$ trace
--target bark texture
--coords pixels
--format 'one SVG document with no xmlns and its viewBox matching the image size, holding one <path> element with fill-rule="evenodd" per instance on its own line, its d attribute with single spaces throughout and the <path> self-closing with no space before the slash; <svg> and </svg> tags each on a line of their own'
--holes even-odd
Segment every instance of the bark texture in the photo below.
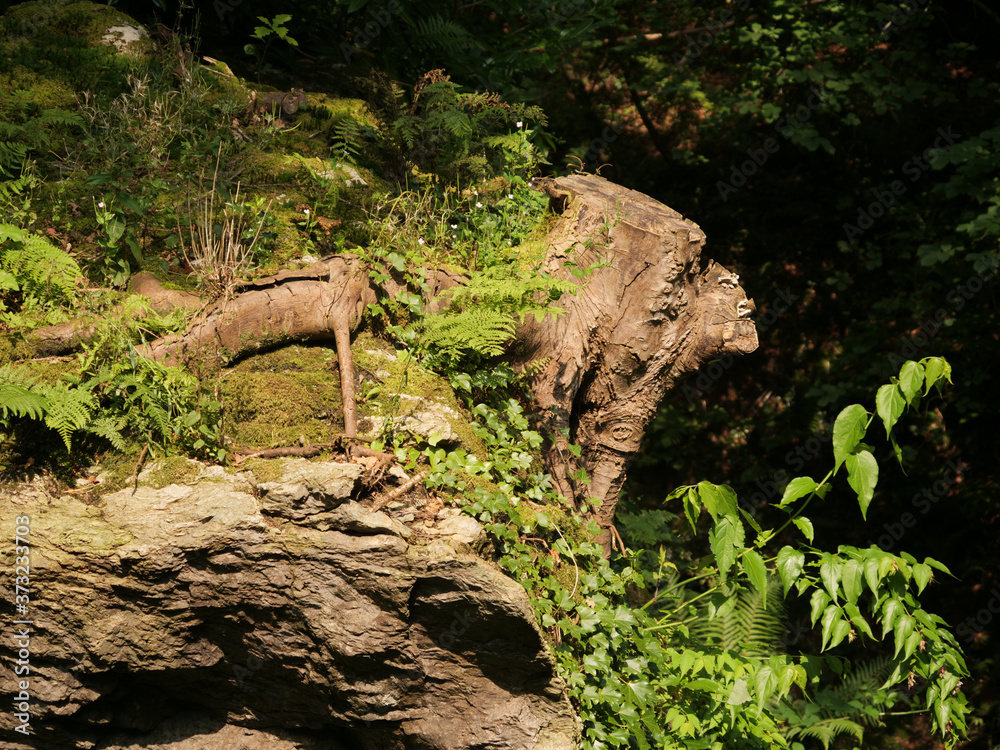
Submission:
<svg viewBox="0 0 1000 750">
<path fill-rule="evenodd" d="M 206 748 L 365 749 L 571 750 L 579 743 L 576 719 L 545 648 L 523 589 L 470 551 L 483 531 L 474 520 L 445 510 L 425 525 L 407 526 L 350 498 L 364 470 L 358 465 L 280 459 L 265 482 L 192 463 L 186 483 L 155 487 L 158 468 L 143 473 L 138 486 L 83 503 L 78 497 L 49 495 L 41 484 L 0 489 L 0 516 L 9 519 L 28 515 L 32 550 L 29 675 L 31 739 L 16 733 L 11 707 L 16 692 L 8 637 L 0 684 L 7 709 L 0 714 L 1 747 L 202 750 Z"/>
<path fill-rule="evenodd" d="M 706 237 L 697 225 L 649 197 L 594 176 L 576 175 L 556 180 L 552 193 L 552 206 L 562 214 L 551 235 L 545 270 L 558 278 L 572 278 L 571 269 L 600 265 L 577 295 L 566 294 L 558 303 L 567 314 L 526 323 L 518 332 L 520 362 L 547 361 L 532 379 L 538 410 L 552 438 L 545 458 L 561 492 L 581 506 L 587 497 L 601 501 L 594 516 L 603 529 L 610 530 L 627 463 L 638 452 L 644 431 L 666 392 L 685 374 L 724 354 L 746 354 L 758 348 L 756 329 L 750 318 L 754 306 L 738 283 L 738 276 L 710 260 L 703 270 L 699 259 Z M 575 459 L 566 447 L 570 443 L 582 446 L 581 458 Z M 589 482 L 570 476 L 585 468 Z"/>
</svg>

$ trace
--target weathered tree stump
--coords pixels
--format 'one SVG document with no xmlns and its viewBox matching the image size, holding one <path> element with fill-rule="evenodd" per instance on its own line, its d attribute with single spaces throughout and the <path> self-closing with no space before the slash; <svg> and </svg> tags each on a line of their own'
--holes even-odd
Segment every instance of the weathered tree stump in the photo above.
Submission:
<svg viewBox="0 0 1000 750">
<path fill-rule="evenodd" d="M 724 354 L 747 354 L 759 346 L 751 315 L 754 308 L 734 274 L 711 260 L 702 271 L 699 258 L 706 237 L 697 224 L 645 195 L 592 176 L 576 175 L 556 180 L 551 203 L 562 216 L 553 229 L 544 270 L 558 278 L 571 278 L 571 269 L 601 264 L 577 295 L 566 294 L 558 303 L 567 314 L 528 322 L 518 330 L 521 364 L 546 358 L 548 363 L 532 379 L 538 410 L 552 438 L 544 456 L 559 490 L 582 509 L 590 497 L 600 501 L 594 516 L 604 532 L 600 540 L 608 548 L 617 500 L 628 462 L 637 454 L 644 431 L 665 394 L 683 375 Z M 583 447 L 578 460 L 568 449 L 570 443 Z M 586 471 L 587 481 L 574 477 L 580 468 Z"/>
</svg>

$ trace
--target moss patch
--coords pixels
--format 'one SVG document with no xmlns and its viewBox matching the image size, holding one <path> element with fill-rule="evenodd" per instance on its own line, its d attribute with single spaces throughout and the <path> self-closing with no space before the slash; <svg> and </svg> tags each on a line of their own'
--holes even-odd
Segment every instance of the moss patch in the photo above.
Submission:
<svg viewBox="0 0 1000 750">
<path fill-rule="evenodd" d="M 342 403 L 337 355 L 335 349 L 319 346 L 292 345 L 246 359 L 229 370 L 223 378 L 221 389 L 226 417 L 226 432 L 239 447 L 269 448 L 295 445 L 302 438 L 311 443 L 324 443 L 343 430 Z"/>
</svg>

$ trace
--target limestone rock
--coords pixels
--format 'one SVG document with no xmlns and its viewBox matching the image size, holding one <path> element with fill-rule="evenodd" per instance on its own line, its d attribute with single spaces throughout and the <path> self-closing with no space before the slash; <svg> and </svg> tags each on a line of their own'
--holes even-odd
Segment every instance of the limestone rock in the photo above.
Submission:
<svg viewBox="0 0 1000 750">
<path fill-rule="evenodd" d="M 269 465 L 266 479 L 180 461 L 168 471 L 158 465 L 142 473 L 138 488 L 109 493 L 90 505 L 73 495 L 51 496 L 40 484 L 0 488 L 0 518 L 29 517 L 31 550 L 31 740 L 15 733 L 11 711 L 0 712 L 0 745 L 6 747 L 188 750 L 214 748 L 306 748 L 568 750 L 578 746 L 579 728 L 521 587 L 464 546 L 478 535 L 474 520 L 451 515 L 438 535 L 418 534 L 354 498 L 363 470 L 356 465 L 285 459 Z M 11 706 L 14 682 L 3 679 L 3 700 Z"/>
</svg>

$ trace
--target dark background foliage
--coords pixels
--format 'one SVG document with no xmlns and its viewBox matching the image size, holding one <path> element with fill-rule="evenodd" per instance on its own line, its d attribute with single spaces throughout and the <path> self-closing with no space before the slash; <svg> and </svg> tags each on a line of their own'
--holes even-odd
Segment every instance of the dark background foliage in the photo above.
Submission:
<svg viewBox="0 0 1000 750">
<path fill-rule="evenodd" d="M 980 719 L 968 747 L 991 748 L 1000 741 L 992 673 L 997 655 L 995 612 L 1000 601 L 996 429 L 999 402 L 990 380 L 999 363 L 996 268 L 1000 258 L 1000 83 L 996 44 L 1000 16 L 987 2 L 911 0 L 904 4 L 773 0 L 646 2 L 603 0 L 423 3 L 400 0 L 282 2 L 219 0 L 183 9 L 183 22 L 200 37 L 200 51 L 227 60 L 241 75 L 254 76 L 254 63 L 241 50 L 261 15 L 292 14 L 288 27 L 300 46 L 274 45 L 262 74 L 266 83 L 362 96 L 357 80 L 376 70 L 408 87 L 429 70 L 442 68 L 461 86 L 544 108 L 550 124 L 535 140 L 546 145 L 553 174 L 584 168 L 649 194 L 699 223 L 709 236 L 708 255 L 740 273 L 743 285 L 758 303 L 761 347 L 747 359 L 720 362 L 693 377 L 662 406 L 627 490 L 628 508 L 658 508 L 670 488 L 704 479 L 734 485 L 745 505 L 762 513 L 790 476 L 823 473 L 829 462 L 827 431 L 836 412 L 855 400 L 872 409 L 872 394 L 905 360 L 943 354 L 953 364 L 955 386 L 928 404 L 903 447 L 907 474 L 886 461 L 867 523 L 834 493 L 812 513 L 820 548 L 830 540 L 936 557 L 951 567 L 960 582 L 939 586 L 933 606 L 949 620 L 970 657 L 974 684 L 965 687 Z M 120 2 L 118 7 L 146 21 L 176 22 L 177 3 Z M 931 746 L 919 724 L 891 726 L 878 743 L 907 742 L 908 746 Z"/>
</svg>

